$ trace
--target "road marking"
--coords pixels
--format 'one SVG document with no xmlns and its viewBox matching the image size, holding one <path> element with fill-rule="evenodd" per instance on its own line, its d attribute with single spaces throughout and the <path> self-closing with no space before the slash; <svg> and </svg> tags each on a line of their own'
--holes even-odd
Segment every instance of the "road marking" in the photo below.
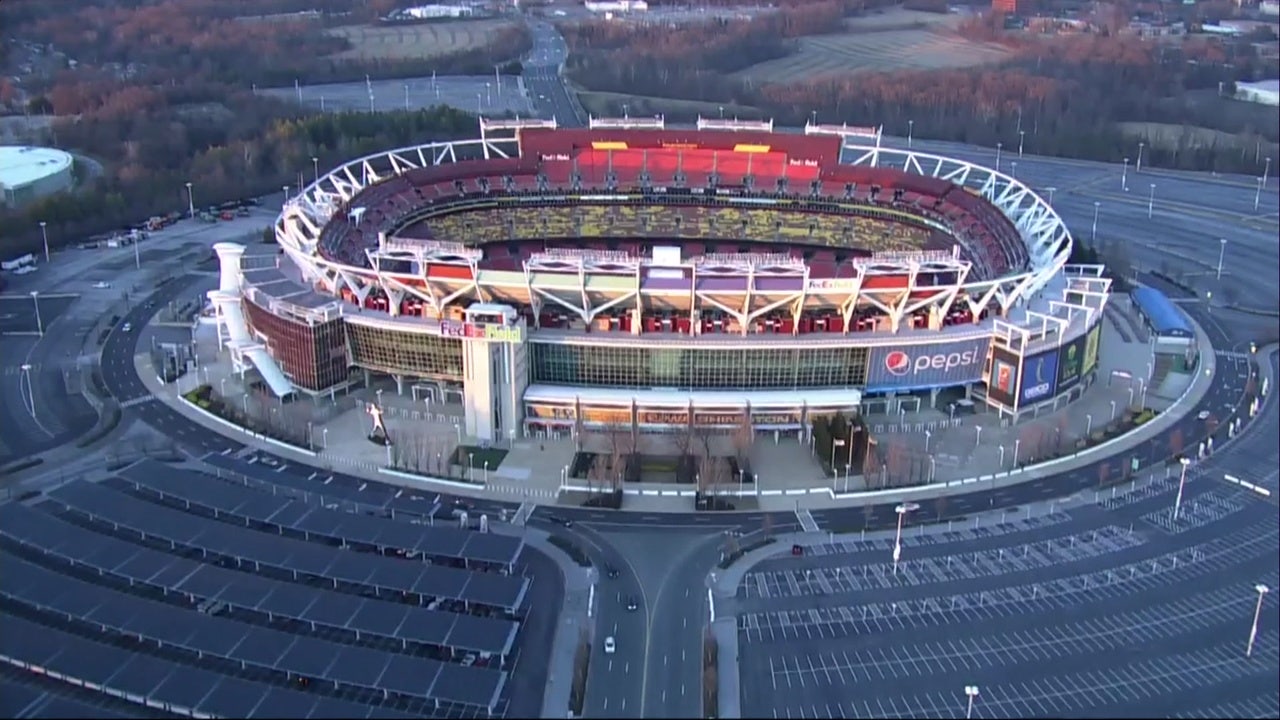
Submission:
<svg viewBox="0 0 1280 720">
<path fill-rule="evenodd" d="M 1229 482 L 1235 484 L 1259 494 L 1265 497 L 1269 497 L 1271 493 L 1269 489 L 1242 480 L 1229 474 L 1225 474 L 1224 479 Z"/>
</svg>

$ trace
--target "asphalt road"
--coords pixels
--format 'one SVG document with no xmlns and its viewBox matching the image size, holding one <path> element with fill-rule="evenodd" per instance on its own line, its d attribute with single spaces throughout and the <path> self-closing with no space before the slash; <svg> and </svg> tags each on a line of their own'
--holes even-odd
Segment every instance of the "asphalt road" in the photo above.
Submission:
<svg viewBox="0 0 1280 720">
<path fill-rule="evenodd" d="M 0 436 L 0 464 L 37 454 L 70 442 L 93 426 L 97 415 L 80 394 L 68 391 L 68 378 L 79 383 L 78 359 L 85 328 L 79 327 L 80 320 L 68 317 L 68 311 L 79 296 L 72 294 L 47 293 L 39 299 L 39 325 L 37 321 L 35 303 L 30 296 L 8 295 L 0 299 L 0 383 L 0 426 L 5 430 Z M 44 334 L 37 334 L 42 325 Z"/>
<path fill-rule="evenodd" d="M 535 20 L 530 26 L 533 34 L 534 45 L 524 63 L 523 76 L 526 90 L 538 116 L 546 118 L 555 118 L 560 127 L 585 127 L 585 119 L 579 117 L 577 105 L 559 74 L 559 69 L 568 57 L 568 50 L 564 40 L 551 24 Z"/>
</svg>

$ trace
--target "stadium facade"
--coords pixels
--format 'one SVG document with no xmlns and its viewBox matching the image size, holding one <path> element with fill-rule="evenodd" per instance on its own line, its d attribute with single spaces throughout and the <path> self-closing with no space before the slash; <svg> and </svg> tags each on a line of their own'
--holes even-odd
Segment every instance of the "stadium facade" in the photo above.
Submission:
<svg viewBox="0 0 1280 720">
<path fill-rule="evenodd" d="M 668 129 L 655 120 L 596 121 L 590 129 L 558 130 L 551 121 L 481 121 L 480 139 L 400 149 L 351 161 L 325 175 L 288 202 L 276 224 L 277 247 L 218 246 L 223 282 L 213 294 L 222 338 L 241 370 L 255 369 L 275 393 L 323 395 L 379 375 L 391 376 L 401 393 L 464 403 L 468 435 L 497 441 L 538 429 L 624 425 L 643 431 L 683 426 L 738 426 L 745 420 L 760 430 L 804 430 L 816 415 L 863 410 L 895 413 L 948 401 L 961 408 L 984 403 L 1004 413 L 1022 413 L 1068 401 L 1087 385 L 1097 365 L 1101 316 L 1111 288 L 1098 267 L 1067 266 L 1072 239 L 1051 206 L 1014 178 L 958 159 L 883 147 L 876 131 L 811 125 L 801 133 L 773 132 L 770 123 L 701 120 L 695 129 Z"/>
</svg>

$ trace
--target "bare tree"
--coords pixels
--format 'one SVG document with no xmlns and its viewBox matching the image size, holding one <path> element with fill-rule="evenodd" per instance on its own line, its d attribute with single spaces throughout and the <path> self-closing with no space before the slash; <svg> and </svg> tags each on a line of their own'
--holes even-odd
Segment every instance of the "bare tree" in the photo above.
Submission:
<svg viewBox="0 0 1280 720">
<path fill-rule="evenodd" d="M 1098 479 L 1099 488 L 1105 486 L 1110 476 L 1110 464 L 1105 462 L 1099 465 L 1099 481 Z"/>
<path fill-rule="evenodd" d="M 710 494 L 716 494 L 727 482 L 729 473 L 728 465 L 724 459 L 709 454 L 700 456 L 698 467 L 698 486 L 700 491 Z"/>
<path fill-rule="evenodd" d="M 677 431 L 673 437 L 673 441 L 680 457 L 689 456 L 694 446 L 694 436 L 692 426 L 688 426 Z"/>
<path fill-rule="evenodd" d="M 614 491 L 621 487 L 626 469 L 626 463 L 634 451 L 635 441 L 630 428 L 617 423 L 610 423 L 605 429 L 609 445 L 609 472 L 606 484 Z"/>
<path fill-rule="evenodd" d="M 749 412 L 744 411 L 738 425 L 734 428 L 731 438 L 732 445 L 734 449 L 737 462 L 740 470 L 747 465 L 749 456 L 755 440 L 755 435 Z"/>
<path fill-rule="evenodd" d="M 761 525 L 761 533 L 764 538 L 768 538 L 772 537 L 773 525 L 773 519 L 771 513 L 766 513 L 762 516 Z"/>
<path fill-rule="evenodd" d="M 934 500 L 934 507 L 937 520 L 941 520 L 944 516 L 948 505 L 948 497 L 945 495 L 941 495 Z"/>
</svg>

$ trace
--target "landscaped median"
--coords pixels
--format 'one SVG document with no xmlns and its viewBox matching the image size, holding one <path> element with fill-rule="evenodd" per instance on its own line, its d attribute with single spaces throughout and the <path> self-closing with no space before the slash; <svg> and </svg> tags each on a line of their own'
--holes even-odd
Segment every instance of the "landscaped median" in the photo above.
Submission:
<svg viewBox="0 0 1280 720">
<path fill-rule="evenodd" d="M 217 422 L 271 443 L 285 446 L 289 449 L 311 455 L 317 454 L 311 448 L 307 438 L 308 428 L 304 425 L 298 427 L 289 421 L 291 414 L 284 412 L 271 412 L 267 410 L 246 413 L 247 402 L 239 407 L 213 392 L 210 385 L 201 385 L 180 396 L 182 401 Z M 252 408 L 259 409 L 265 408 L 266 402 L 257 402 Z"/>
</svg>

